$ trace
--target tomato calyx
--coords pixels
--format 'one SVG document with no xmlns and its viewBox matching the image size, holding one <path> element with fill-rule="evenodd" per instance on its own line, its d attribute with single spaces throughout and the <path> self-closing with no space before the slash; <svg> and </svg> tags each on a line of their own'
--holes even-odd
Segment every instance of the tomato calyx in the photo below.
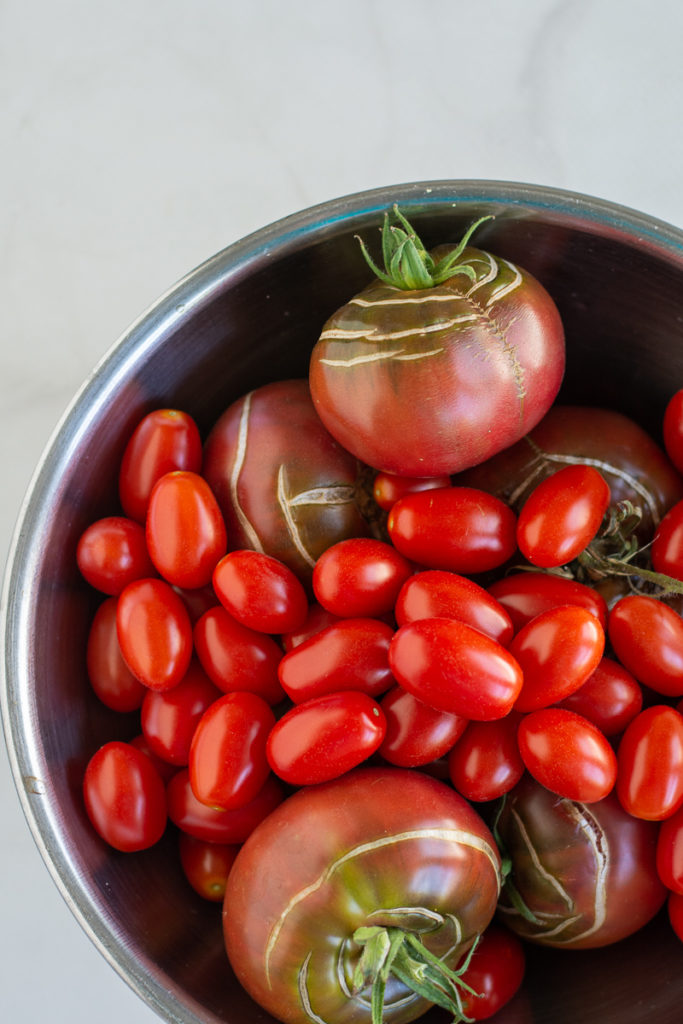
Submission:
<svg viewBox="0 0 683 1024">
<path fill-rule="evenodd" d="M 451 969 L 442 960 L 427 949 L 418 934 L 393 926 L 364 926 L 356 929 L 352 939 L 363 948 L 354 976 L 354 986 L 357 992 L 371 984 L 371 1002 L 372 1024 L 382 1024 L 386 983 L 391 973 L 408 988 L 425 999 L 454 1013 L 454 1024 L 473 1020 L 463 1013 L 462 994 L 479 995 L 462 979 L 478 942 L 478 937 L 471 946 L 464 960 L 457 969 Z"/>
</svg>

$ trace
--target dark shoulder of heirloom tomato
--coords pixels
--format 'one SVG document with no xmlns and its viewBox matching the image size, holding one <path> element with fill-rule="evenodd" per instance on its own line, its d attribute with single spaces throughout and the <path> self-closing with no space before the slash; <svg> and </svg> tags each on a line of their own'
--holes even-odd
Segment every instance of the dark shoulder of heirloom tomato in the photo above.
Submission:
<svg viewBox="0 0 683 1024">
<path fill-rule="evenodd" d="M 557 307 L 545 288 L 529 272 L 505 259 L 467 244 L 483 218 L 471 226 L 460 242 L 428 252 L 405 217 L 394 207 L 399 224 L 391 224 L 387 213 L 382 232 L 384 270 L 375 265 L 363 245 L 363 251 L 377 278 L 329 318 L 312 352 L 308 376 L 315 407 L 330 433 L 360 460 L 382 471 L 418 478 L 456 472 L 479 463 L 517 441 L 543 417 L 557 395 L 565 369 L 564 331 Z"/>
</svg>

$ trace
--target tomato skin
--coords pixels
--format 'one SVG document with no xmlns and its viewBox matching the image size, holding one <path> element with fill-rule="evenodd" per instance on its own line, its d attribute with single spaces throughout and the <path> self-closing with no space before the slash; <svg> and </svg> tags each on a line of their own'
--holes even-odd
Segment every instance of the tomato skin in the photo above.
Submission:
<svg viewBox="0 0 683 1024">
<path fill-rule="evenodd" d="M 499 499 L 485 492 L 465 487 L 451 487 L 445 489 L 417 492 L 400 499 L 392 508 L 388 516 L 387 527 L 390 539 L 399 552 L 412 561 L 424 567 L 449 570 L 464 575 L 481 573 L 500 567 L 513 555 L 516 549 L 516 517 L 513 511 Z"/>
<path fill-rule="evenodd" d="M 149 498 L 155 484 L 160 477 L 174 470 L 187 470 L 200 473 L 202 461 L 202 443 L 198 427 L 192 417 L 180 410 L 170 409 L 159 409 L 148 413 L 137 425 L 126 446 L 122 460 L 119 475 L 119 498 L 126 515 L 140 523 L 145 523 Z"/>
<path fill-rule="evenodd" d="M 88 583 L 101 592 L 111 596 L 120 594 L 126 585 L 134 580 L 155 575 L 155 570 L 147 549 L 144 529 L 137 522 L 122 516 L 109 516 L 91 523 L 79 538 L 76 557 L 79 570 Z"/>
<path fill-rule="evenodd" d="M 270 634 L 286 633 L 300 628 L 306 620 L 308 609 L 308 599 L 303 585 L 292 571 L 283 563 L 271 556 L 256 551 L 240 549 L 228 552 L 217 564 L 213 573 L 213 587 L 221 603 L 232 616 L 248 628 Z"/>
<path fill-rule="evenodd" d="M 484 932 L 462 976 L 462 981 L 470 986 L 477 995 L 463 994 L 463 1014 L 471 1020 L 477 1021 L 489 1019 L 511 1000 L 521 986 L 526 971 L 526 958 L 523 945 L 518 937 L 508 929 L 493 922 Z"/>
<path fill-rule="evenodd" d="M 334 615 L 314 601 L 310 603 L 306 618 L 299 629 L 282 634 L 280 638 L 284 651 L 288 652 L 327 627 L 339 621 L 341 617 Z"/>
<path fill-rule="evenodd" d="M 654 705 L 644 709 L 629 725 L 622 736 L 617 750 L 618 768 L 616 791 L 622 805 L 632 816 L 657 822 L 672 816 L 683 803 L 683 715 L 667 705 Z"/>
<path fill-rule="evenodd" d="M 650 551 L 652 567 L 655 571 L 677 579 L 683 579 L 683 501 L 675 504 L 666 514 L 658 525 L 655 531 Z"/>
<path fill-rule="evenodd" d="M 222 696 L 207 708 L 195 729 L 190 749 L 188 767 L 191 787 L 198 800 L 209 806 L 227 810 L 241 807 L 253 800 L 264 785 L 269 774 L 266 747 L 267 740 L 276 720 L 272 709 L 262 698 L 253 693 L 234 692 Z"/>
<path fill-rule="evenodd" d="M 668 894 L 667 905 L 667 911 L 670 923 L 677 937 L 683 942 L 683 895 L 676 892 L 672 892 Z"/>
<path fill-rule="evenodd" d="M 608 620 L 608 635 L 617 658 L 640 682 L 662 695 L 675 697 L 683 696 L 683 620 L 674 610 L 655 598 L 645 595 L 627 595 L 619 600 L 611 609 Z"/>
<path fill-rule="evenodd" d="M 514 707 L 519 711 L 531 712 L 558 702 L 582 686 L 597 667 L 603 655 L 605 644 L 605 633 L 595 616 L 581 607 L 569 605 L 551 609 L 535 617 L 516 634 L 509 646 L 509 650 L 521 667 L 524 682 Z"/>
<path fill-rule="evenodd" d="M 450 778 L 456 790 L 470 802 L 483 802 L 497 799 L 512 789 L 523 775 L 525 767 L 520 755 L 517 740 L 517 729 L 522 716 L 512 710 L 505 718 L 490 722 L 469 722 L 461 738 L 456 741 L 448 757 L 448 769 Z"/>
<path fill-rule="evenodd" d="M 83 779 L 83 793 L 88 816 L 96 831 L 109 845 L 122 852 L 139 851 L 153 846 L 161 837 L 165 830 L 167 819 L 165 789 L 161 778 L 148 756 L 130 744 L 119 741 L 111 741 L 102 746 L 89 760 Z"/>
<path fill-rule="evenodd" d="M 192 629 L 188 613 L 182 600 L 169 584 L 159 579 L 136 580 L 127 586 L 118 598 L 117 611 L 117 634 L 123 658 L 133 674 L 146 686 L 154 690 L 169 690 L 179 683 L 188 669 L 192 654 Z"/>
<path fill-rule="evenodd" d="M 159 757 L 171 764 L 181 767 L 187 765 L 192 737 L 201 717 L 211 704 L 221 696 L 221 692 L 210 680 L 197 661 L 193 658 L 182 680 L 170 690 L 159 692 L 147 690 L 141 709 L 141 724 L 144 735 L 152 751 Z"/>
<path fill-rule="evenodd" d="M 598 801 L 607 796 L 614 786 L 617 774 L 617 758 L 606 737 L 590 721 L 575 713 L 562 708 L 548 707 L 525 715 L 519 725 L 517 735 L 520 754 L 527 769 L 534 778 L 548 789 L 562 797 L 588 804 Z"/>
<path fill-rule="evenodd" d="M 384 695 L 379 704 L 386 718 L 386 729 L 385 736 L 379 748 L 379 754 L 389 763 L 399 767 L 419 767 L 437 760 L 446 754 L 463 733 L 468 724 L 464 718 L 431 708 L 397 685 Z"/>
<path fill-rule="evenodd" d="M 657 868 L 660 879 L 668 889 L 683 896 L 683 806 L 669 817 L 661 821 L 657 844 Z"/>
<path fill-rule="evenodd" d="M 506 648 L 479 631 L 458 620 L 441 617 L 417 620 L 401 626 L 394 635 L 389 650 L 389 663 L 396 680 L 409 692 L 430 706 L 468 719 L 493 720 L 504 717 L 512 708 L 522 688 L 523 678 L 519 664 Z"/>
<path fill-rule="evenodd" d="M 683 473 L 683 389 L 679 389 L 671 397 L 666 405 L 663 418 L 662 427 L 663 442 L 668 457 L 679 472 Z"/>
<path fill-rule="evenodd" d="M 248 628 L 237 621 L 220 605 L 204 613 L 194 625 L 194 642 L 196 653 L 206 673 L 218 688 L 225 693 L 244 690 L 258 694 L 272 706 L 280 702 L 285 695 L 278 679 L 278 666 L 283 653 L 273 637 Z"/>
<path fill-rule="evenodd" d="M 502 605 L 512 620 L 514 631 L 517 632 L 532 619 L 543 612 L 562 605 L 576 605 L 583 607 L 597 618 L 603 628 L 607 625 L 608 610 L 604 597 L 594 589 L 574 580 L 540 572 L 529 571 L 507 575 L 488 586 L 488 593 Z"/>
<path fill-rule="evenodd" d="M 378 506 L 385 511 L 389 511 L 395 502 L 408 494 L 418 491 L 450 487 L 450 476 L 446 474 L 433 477 L 409 477 L 383 472 L 377 472 L 373 482 L 373 497 Z"/>
<path fill-rule="evenodd" d="M 89 681 L 98 698 L 108 707 L 116 711 L 125 713 L 139 709 L 147 692 L 147 688 L 135 677 L 128 667 L 121 652 L 117 634 L 117 598 L 112 596 L 104 600 L 95 613 L 89 630 L 86 649 L 86 664 Z"/>
<path fill-rule="evenodd" d="M 240 848 L 239 844 L 218 844 L 197 839 L 187 833 L 180 832 L 178 839 L 180 862 L 184 873 L 188 881 L 197 894 L 209 902 L 221 903 L 224 897 L 227 878 Z"/>
<path fill-rule="evenodd" d="M 611 737 L 619 735 L 643 708 L 643 692 L 635 677 L 616 661 L 608 657 L 603 657 L 595 670 L 581 687 L 559 702 L 557 706 L 576 712 L 593 722 L 605 736 Z"/>
<path fill-rule="evenodd" d="M 284 786 L 272 773 L 255 797 L 246 804 L 238 808 L 223 810 L 211 807 L 200 802 L 193 793 L 187 767 L 176 772 L 167 784 L 168 817 L 180 830 L 201 840 L 224 844 L 242 844 L 254 829 L 285 797 Z"/>
<path fill-rule="evenodd" d="M 371 538 L 349 538 L 332 545 L 317 560 L 313 570 L 312 581 L 313 592 L 319 603 L 333 614 L 346 617 L 380 617 L 391 612 L 401 587 L 413 572 L 412 564 L 388 543 Z"/>
<path fill-rule="evenodd" d="M 459 619 L 486 634 L 504 646 L 508 645 L 513 635 L 512 621 L 503 607 L 482 587 L 469 578 L 443 570 L 426 570 L 414 574 L 402 586 L 395 605 L 395 617 L 399 626 L 422 618 L 443 617 Z"/>
</svg>

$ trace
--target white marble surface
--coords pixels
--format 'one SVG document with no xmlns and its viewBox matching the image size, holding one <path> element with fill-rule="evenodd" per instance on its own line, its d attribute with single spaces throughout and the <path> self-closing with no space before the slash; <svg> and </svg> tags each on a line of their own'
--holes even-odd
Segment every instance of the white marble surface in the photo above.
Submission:
<svg viewBox="0 0 683 1024">
<path fill-rule="evenodd" d="M 3 498 L 0 508 L 0 542 L 4 554 L 29 476 L 59 415 L 89 370 L 133 318 L 185 272 L 228 243 L 279 217 L 334 196 L 400 181 L 471 177 L 525 181 L 568 188 L 615 200 L 683 226 L 683 137 L 681 133 L 683 6 L 676 0 L 521 0 L 517 4 L 463 0 L 287 0 L 185 0 L 59 0 L 4 0 L 0 5 L 0 311 L 0 456 Z M 67 910 L 40 859 L 23 819 L 3 751 L 0 755 L 0 800 L 3 826 L 0 847 L 0 1019 L 17 1024 L 91 1024 L 150 1024 L 156 1018 L 95 951 Z"/>
</svg>

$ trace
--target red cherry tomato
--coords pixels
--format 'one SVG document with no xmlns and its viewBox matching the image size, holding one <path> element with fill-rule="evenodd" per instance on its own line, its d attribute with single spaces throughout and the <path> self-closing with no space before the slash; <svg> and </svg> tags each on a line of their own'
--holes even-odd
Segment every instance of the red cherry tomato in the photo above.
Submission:
<svg viewBox="0 0 683 1024">
<path fill-rule="evenodd" d="M 240 807 L 254 799 L 270 774 L 266 754 L 266 740 L 275 723 L 275 717 L 269 705 L 257 694 L 246 692 L 234 692 L 222 696 L 205 711 L 195 730 L 190 749 L 188 768 L 192 790 L 199 801 L 208 805 L 226 810 Z"/>
<path fill-rule="evenodd" d="M 221 696 L 221 692 L 211 681 L 197 661 L 193 660 L 181 681 L 169 691 L 158 692 L 147 690 L 141 709 L 141 722 L 143 733 L 151 749 L 158 757 L 177 766 L 184 766 L 188 763 L 190 746 L 196 726 L 207 708 Z"/>
<path fill-rule="evenodd" d="M 157 756 L 151 749 L 144 735 L 140 733 L 129 741 L 131 745 L 147 756 L 151 761 L 165 785 L 168 783 L 178 770 L 175 766 Z"/>
<path fill-rule="evenodd" d="M 645 709 L 629 724 L 622 737 L 617 751 L 618 769 L 616 788 L 618 797 L 624 809 L 634 817 L 655 821 L 660 821 L 672 816 L 683 803 L 683 715 L 667 705 L 654 705 Z"/>
<path fill-rule="evenodd" d="M 668 897 L 667 904 L 667 911 L 670 923 L 677 937 L 683 942 L 683 895 L 675 892 L 671 892 Z"/>
<path fill-rule="evenodd" d="M 579 606 L 568 605 L 551 609 L 535 617 L 517 633 L 509 646 L 510 651 L 520 665 L 525 680 L 514 708 L 523 712 L 531 712 L 558 702 L 582 686 L 597 667 L 603 655 L 605 643 L 604 630 L 594 615 Z"/>
<path fill-rule="evenodd" d="M 213 585 L 220 602 L 236 620 L 251 629 L 270 634 L 286 633 L 301 628 L 306 619 L 308 610 L 308 599 L 302 584 L 292 570 L 279 560 L 260 552 L 242 549 L 227 553 L 216 565 L 213 575 Z"/>
<path fill-rule="evenodd" d="M 145 579 L 130 583 L 119 596 L 117 608 L 117 635 L 124 660 L 132 672 L 145 686 L 155 690 L 168 690 L 177 685 L 186 673 L 192 656 L 192 629 L 188 613 L 182 600 L 170 585 L 159 579 Z"/>
<path fill-rule="evenodd" d="M 167 784 L 168 817 L 182 831 L 197 838 L 211 842 L 229 844 L 241 844 L 262 821 L 284 800 L 285 794 L 282 784 L 273 774 L 269 775 L 264 785 L 254 798 L 241 807 L 225 810 L 210 807 L 197 800 L 191 788 L 188 769 L 184 768 L 176 772 Z"/>
<path fill-rule="evenodd" d="M 469 719 L 492 720 L 504 717 L 511 709 L 522 688 L 522 672 L 516 659 L 498 642 L 459 620 L 442 618 L 429 618 L 405 624 L 396 631 L 389 650 L 389 664 L 398 682 L 415 697 L 432 707 Z"/>
<path fill-rule="evenodd" d="M 497 799 L 512 789 L 523 775 L 525 767 L 520 755 L 517 740 L 517 729 L 521 716 L 513 711 L 504 718 L 490 722 L 470 722 L 459 740 L 455 743 L 448 757 L 449 776 L 455 788 L 467 799 L 474 802 L 482 802 Z"/>
<path fill-rule="evenodd" d="M 182 599 L 186 606 L 193 626 L 203 614 L 211 608 L 216 607 L 220 604 L 211 584 L 204 587 L 192 589 L 174 588 Z"/>
<path fill-rule="evenodd" d="M 676 468 L 683 473 L 683 388 L 673 394 L 666 405 L 662 425 L 664 447 L 669 458 Z"/>
<path fill-rule="evenodd" d="M 200 475 L 187 471 L 174 471 L 159 478 L 150 497 L 145 528 L 148 548 L 153 562 L 160 574 L 170 583 L 185 589 L 201 588 L 211 582 L 214 568 L 227 549 L 226 529 L 218 504 L 209 486 Z"/>
<path fill-rule="evenodd" d="M 604 629 L 607 623 L 607 605 L 603 596 L 592 588 L 572 579 L 539 572 L 522 572 L 512 574 L 496 581 L 488 587 L 488 591 L 504 608 L 511 618 L 515 632 L 541 613 L 563 605 L 576 605 L 583 607 L 597 618 Z"/>
<path fill-rule="evenodd" d="M 525 975 L 526 961 L 523 943 L 515 934 L 500 925 L 492 924 L 483 933 L 461 977 L 462 982 L 470 987 L 476 995 L 464 992 L 462 999 L 464 1017 L 472 1021 L 488 1020 L 510 1001 L 520 988 Z"/>
<path fill-rule="evenodd" d="M 118 639 L 116 623 L 117 613 L 117 597 L 108 597 L 97 609 L 88 634 L 86 653 L 86 660 L 88 677 L 96 695 L 107 707 L 120 712 L 128 712 L 139 709 L 148 690 L 133 674 L 128 667 L 122 655 Z"/>
<path fill-rule="evenodd" d="M 313 570 L 312 585 L 314 594 L 320 604 L 335 615 L 351 617 L 380 617 L 392 611 L 401 586 L 411 576 L 413 569 L 409 561 L 388 543 L 371 538 L 362 537 L 343 540 L 329 547 L 317 560 Z"/>
<path fill-rule="evenodd" d="M 126 515 L 144 525 L 150 495 L 154 485 L 166 473 L 176 470 L 200 471 L 202 463 L 202 443 L 197 425 L 187 413 L 172 409 L 161 409 L 150 412 L 142 419 L 134 431 L 124 451 L 119 476 L 119 498 Z"/>
<path fill-rule="evenodd" d="M 481 631 L 506 647 L 513 635 L 512 621 L 503 607 L 482 587 L 469 578 L 443 570 L 427 570 L 413 575 L 403 585 L 397 599 L 395 609 L 396 620 L 399 626 L 418 619 L 437 617 L 456 618 Z"/>
<path fill-rule="evenodd" d="M 666 514 L 656 528 L 650 549 L 652 566 L 655 571 L 677 579 L 683 579 L 683 501 L 675 504 Z"/>
<path fill-rule="evenodd" d="M 385 511 L 389 511 L 396 501 L 409 494 L 425 490 L 438 489 L 451 486 L 450 476 L 444 475 L 433 477 L 407 477 L 385 472 L 378 472 L 373 483 L 373 497 L 378 506 Z"/>
<path fill-rule="evenodd" d="M 240 848 L 238 844 L 220 844 L 197 839 L 187 833 L 179 832 L 179 853 L 181 866 L 188 881 L 198 895 L 210 902 L 220 903 L 223 899 L 228 876 Z"/>
<path fill-rule="evenodd" d="M 580 554 L 596 536 L 610 501 L 610 489 L 603 476 L 591 465 L 569 465 L 547 477 L 532 491 L 520 510 L 517 526 L 517 543 L 523 555 L 534 565 L 544 568 L 556 567 L 570 562 Z"/>
<path fill-rule="evenodd" d="M 286 653 L 328 626 L 340 621 L 340 617 L 334 615 L 314 601 L 309 606 L 306 618 L 299 629 L 282 634 L 280 638 L 283 647 Z"/>
<path fill-rule="evenodd" d="M 564 798 L 585 803 L 592 803 L 605 798 L 614 786 L 617 774 L 617 758 L 607 738 L 586 718 L 566 709 L 548 707 L 525 715 L 519 724 L 517 735 L 520 754 L 529 773 L 543 786 Z"/>
<path fill-rule="evenodd" d="M 485 572 L 503 565 L 516 551 L 516 517 L 513 511 L 499 499 L 485 492 L 465 487 L 451 487 L 444 489 L 418 492 L 400 499 L 392 508 L 388 516 L 387 528 L 392 543 L 405 557 L 418 564 L 430 568 L 445 569 L 466 575 Z"/>
<path fill-rule="evenodd" d="M 653 597 L 645 595 L 628 595 L 623 597 L 613 606 L 608 619 L 608 635 L 617 658 L 636 678 L 640 683 L 663 695 L 677 697 L 683 695 L 683 619 L 670 607 Z"/>
<path fill-rule="evenodd" d="M 621 665 L 611 658 L 603 657 L 595 670 L 581 687 L 557 704 L 562 707 L 582 715 L 594 723 L 604 735 L 609 737 L 619 735 L 643 708 L 643 692 L 637 680 Z"/>
<path fill-rule="evenodd" d="M 221 605 L 208 610 L 196 623 L 194 629 L 195 650 L 204 669 L 210 678 L 223 692 L 248 691 L 258 694 L 271 706 L 280 702 L 285 695 L 278 679 L 278 665 L 283 653 L 273 637 L 250 629 L 236 621 Z"/>
<path fill-rule="evenodd" d="M 437 760 L 446 754 L 462 734 L 467 726 L 467 720 L 456 715 L 434 709 L 420 701 L 397 684 L 381 699 L 380 706 L 386 718 L 386 731 L 378 753 L 388 762 L 399 767 L 419 767 Z"/>
<path fill-rule="evenodd" d="M 386 722 L 380 706 L 366 694 L 356 691 L 341 691 L 314 698 L 289 710 L 271 730 L 267 743 L 267 757 L 272 770 L 284 781 L 297 786 L 311 785 L 337 778 L 363 762 L 380 747 L 385 734 Z"/>
<path fill-rule="evenodd" d="M 657 849 L 657 870 L 660 878 L 664 885 L 670 890 L 683 895 L 683 807 L 680 807 L 673 815 L 662 821 L 658 832 Z"/>
<path fill-rule="evenodd" d="M 77 545 L 77 564 L 82 575 L 91 586 L 107 595 L 118 595 L 129 582 L 156 574 L 147 549 L 144 529 L 139 523 L 121 516 L 113 516 L 100 519 L 90 525 L 82 534 Z"/>
<path fill-rule="evenodd" d="M 84 775 L 83 792 L 88 817 L 99 835 L 111 846 L 123 852 L 139 851 L 153 846 L 161 837 L 165 829 L 167 820 L 165 787 L 151 760 L 146 754 L 130 744 L 112 740 L 100 748 L 89 761 Z"/>
</svg>

